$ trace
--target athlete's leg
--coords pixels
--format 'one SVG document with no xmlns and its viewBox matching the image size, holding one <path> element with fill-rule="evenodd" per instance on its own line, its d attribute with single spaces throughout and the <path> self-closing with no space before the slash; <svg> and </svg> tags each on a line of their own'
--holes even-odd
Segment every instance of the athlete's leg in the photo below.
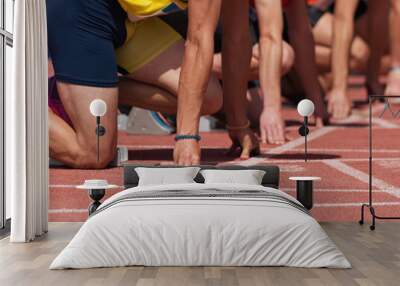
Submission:
<svg viewBox="0 0 400 286">
<path fill-rule="evenodd" d="M 75 85 L 66 83 L 58 82 L 57 87 L 64 107 L 73 124 L 73 129 L 60 118 L 51 112 L 49 113 L 50 119 L 49 133 L 50 143 L 50 153 L 53 158 L 73 167 L 78 168 L 103 168 L 114 158 L 117 141 L 117 125 L 116 121 L 117 115 L 117 88 L 101 88 Z M 95 131 L 96 127 L 96 121 L 89 111 L 90 102 L 95 99 L 101 99 L 105 101 L 107 105 L 107 112 L 105 116 L 101 118 L 101 124 L 105 127 L 106 131 L 105 135 L 100 138 L 100 160 L 97 162 L 97 139 Z"/>
<path fill-rule="evenodd" d="M 53 158 L 75 168 L 104 168 L 113 158 L 116 150 L 117 136 L 117 125 L 118 83 L 116 61 L 114 53 L 115 46 L 123 42 L 125 36 L 124 25 L 126 14 L 116 1 L 101 0 L 93 1 L 67 0 L 59 0 L 55 1 L 47 1 L 48 45 L 54 68 L 58 93 L 66 112 L 72 123 L 72 128 L 50 111 L 50 127 L 49 132 L 50 144 L 50 153 Z M 96 120 L 89 111 L 90 102 L 95 99 L 103 99 L 107 105 L 107 113 L 102 118 L 102 124 L 106 130 L 105 135 L 100 138 L 100 157 L 97 161 L 97 137 L 95 132 Z M 94 23 L 93 18 L 97 19 Z"/>
<path fill-rule="evenodd" d="M 127 27 L 136 29 L 133 37 L 117 50 L 117 58 L 119 66 L 125 70 L 128 74 L 120 84 L 120 100 L 131 105 L 139 106 L 144 108 L 171 113 L 177 113 L 177 95 L 183 55 L 185 49 L 184 42 L 181 35 L 177 33 L 173 27 L 181 23 L 170 24 L 159 18 L 150 18 L 133 27 Z M 211 75 L 205 94 L 202 110 L 202 114 L 210 114 L 215 112 L 221 108 L 222 102 L 222 92 L 219 83 L 215 77 Z"/>
<path fill-rule="evenodd" d="M 161 112 L 168 114 L 175 114 L 177 107 L 177 97 L 166 90 L 151 84 L 140 82 L 126 76 L 120 78 L 119 86 L 119 104 L 138 107 L 154 111 Z"/>
<path fill-rule="evenodd" d="M 160 99 L 159 105 L 163 106 L 168 101 L 169 113 L 176 113 L 177 109 L 177 103 L 176 99 L 178 91 L 179 79 L 181 68 L 182 57 L 184 52 L 184 42 L 181 40 L 174 44 L 149 63 L 128 76 L 130 78 L 136 81 L 158 87 L 162 91 L 155 95 L 151 95 L 152 91 L 150 91 L 150 97 Z M 222 92 L 221 87 L 217 79 L 214 75 L 211 75 L 204 96 L 201 112 L 203 114 L 212 114 L 220 110 L 222 105 Z M 125 98 L 129 97 L 129 93 L 133 94 L 135 91 L 125 87 L 123 91 Z M 153 109 L 156 102 L 149 102 L 149 105 L 153 105 Z"/>
<path fill-rule="evenodd" d="M 367 42 L 370 49 L 370 55 L 368 59 L 366 74 L 367 78 L 367 86 L 369 90 L 369 93 L 380 94 L 384 92 L 383 88 L 379 82 L 379 77 L 381 69 L 381 64 L 383 56 L 388 47 L 388 40 L 387 33 L 383 32 L 388 30 L 388 21 L 383 19 L 388 19 L 389 7 L 389 1 L 372 0 L 368 2 L 368 27 Z"/>
<path fill-rule="evenodd" d="M 321 72 L 325 72 L 330 71 L 331 67 L 332 40 L 333 36 L 332 30 L 334 17 L 331 13 L 325 13 L 316 24 L 313 28 L 313 34 L 316 45 L 316 60 L 318 67 Z M 356 35 L 352 41 L 350 53 L 350 68 L 360 71 L 364 71 L 369 57 L 369 46 L 363 38 L 366 32 L 367 25 L 367 20 L 366 16 L 362 16 L 356 23 L 355 27 Z"/>
<path fill-rule="evenodd" d="M 286 75 L 292 67 L 294 63 L 295 55 L 293 49 L 287 42 L 283 41 L 282 48 L 282 58 L 281 75 Z M 249 80 L 259 80 L 259 60 L 260 56 L 259 49 L 259 45 L 258 43 L 252 46 L 252 55 L 250 65 L 250 76 Z M 221 53 L 215 53 L 214 56 L 213 67 L 213 71 L 219 79 L 222 79 L 222 57 Z"/>
</svg>

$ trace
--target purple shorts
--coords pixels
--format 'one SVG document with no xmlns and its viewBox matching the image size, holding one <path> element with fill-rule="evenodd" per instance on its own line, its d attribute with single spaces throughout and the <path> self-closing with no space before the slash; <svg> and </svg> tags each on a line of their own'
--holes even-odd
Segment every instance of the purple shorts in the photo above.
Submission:
<svg viewBox="0 0 400 286">
<path fill-rule="evenodd" d="M 72 127 L 72 122 L 65 110 L 59 96 L 57 88 L 56 79 L 54 76 L 48 79 L 48 105 L 51 110 L 58 116 L 62 119 L 69 125 Z"/>
</svg>

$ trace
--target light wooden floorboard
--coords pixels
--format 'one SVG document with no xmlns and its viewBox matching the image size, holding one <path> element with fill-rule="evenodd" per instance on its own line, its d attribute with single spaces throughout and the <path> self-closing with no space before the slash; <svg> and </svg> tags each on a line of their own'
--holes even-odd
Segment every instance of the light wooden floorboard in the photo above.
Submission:
<svg viewBox="0 0 400 286">
<path fill-rule="evenodd" d="M 379 222 L 376 232 L 371 232 L 367 226 L 360 226 L 356 223 L 323 223 L 322 225 L 332 239 L 344 253 L 352 264 L 353 268 L 348 270 L 330 269 L 310 269 L 279 267 L 132 267 L 103 269 L 48 271 L 49 265 L 58 253 L 63 249 L 80 227 L 82 223 L 50 223 L 50 233 L 29 244 L 10 244 L 8 239 L 0 240 L 0 286 L 7 286 L 27 285 L 31 286 L 62 285 L 72 286 L 77 285 L 125 285 L 148 286 L 179 286 L 183 285 L 204 286 L 224 285 L 229 286 L 297 285 L 312 286 L 325 285 L 392 286 L 400 286 L 400 223 L 387 223 Z"/>
</svg>

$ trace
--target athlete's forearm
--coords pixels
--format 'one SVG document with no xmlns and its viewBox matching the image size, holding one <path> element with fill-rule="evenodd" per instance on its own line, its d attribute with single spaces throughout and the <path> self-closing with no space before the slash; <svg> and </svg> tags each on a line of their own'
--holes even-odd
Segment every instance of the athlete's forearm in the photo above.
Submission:
<svg viewBox="0 0 400 286">
<path fill-rule="evenodd" d="M 212 70 L 213 72 L 217 77 L 217 78 L 222 80 L 222 54 L 220 53 L 216 53 L 218 54 L 214 54 L 213 62 L 213 66 Z M 249 76 L 249 80 L 258 80 L 259 78 L 259 62 L 258 58 L 253 55 L 251 58 Z M 257 47 L 258 49 L 258 44 Z"/>
<path fill-rule="evenodd" d="M 309 23 L 306 9 L 303 1 L 292 1 L 287 9 L 289 37 L 293 48 L 295 52 L 295 66 L 296 73 L 299 77 L 305 91 L 306 97 L 313 101 L 316 106 L 315 114 L 320 117 L 325 118 L 327 117 L 327 113 L 322 92 L 319 84 L 317 66 L 315 60 L 315 45 Z"/>
<path fill-rule="evenodd" d="M 247 123 L 247 103 L 246 96 L 251 52 L 248 15 L 248 2 L 241 0 L 232 0 L 228 1 L 223 1 L 222 8 L 222 23 L 224 32 L 223 41 L 222 58 L 224 106 L 227 123 L 232 126 L 245 126 Z"/>
<path fill-rule="evenodd" d="M 354 31 L 354 22 L 353 20 L 356 7 L 358 0 L 337 0 L 336 2 L 334 19 L 333 40 L 332 62 L 333 84 L 333 88 L 345 92 L 347 87 L 348 69 L 349 57 L 350 49 Z"/>
<path fill-rule="evenodd" d="M 398 0 L 391 0 L 391 5 L 390 26 L 390 44 L 392 63 L 392 67 L 400 67 L 400 1 Z"/>
<path fill-rule="evenodd" d="M 203 99 L 207 86 L 213 62 L 213 50 L 214 44 L 213 37 L 220 10 L 220 0 L 197 0 L 195 1 L 189 1 L 189 24 L 184 56 L 179 84 L 178 97 L 177 130 L 178 134 L 197 134 L 199 127 L 199 121 Z"/>
<path fill-rule="evenodd" d="M 259 73 L 261 90 L 264 102 L 264 108 L 271 107 L 276 107 L 280 108 L 281 104 L 281 88 L 280 84 L 282 57 L 282 35 L 283 25 L 282 8 L 280 0 L 255 0 L 259 20 L 260 38 L 259 47 L 260 45 L 260 59 L 259 61 L 260 69 Z"/>
<path fill-rule="evenodd" d="M 378 82 L 380 72 L 381 60 L 383 56 L 387 42 L 386 39 L 386 35 L 385 31 L 388 31 L 388 21 L 386 20 L 388 17 L 389 1 L 375 0 L 370 0 L 368 4 L 368 42 L 370 49 L 370 56 L 368 62 L 367 74 L 367 78 L 368 82 Z"/>
</svg>

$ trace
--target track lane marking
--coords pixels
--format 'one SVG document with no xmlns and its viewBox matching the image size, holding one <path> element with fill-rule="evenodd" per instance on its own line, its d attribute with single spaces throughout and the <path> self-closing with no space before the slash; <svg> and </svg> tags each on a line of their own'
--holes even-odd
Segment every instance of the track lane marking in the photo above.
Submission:
<svg viewBox="0 0 400 286">
<path fill-rule="evenodd" d="M 271 149 L 267 152 L 263 153 L 261 153 L 265 155 L 272 154 L 276 155 L 277 154 L 281 154 L 304 144 L 304 137 L 300 137 L 296 139 L 277 147 L 275 147 Z M 308 135 L 308 142 L 310 142 L 327 134 L 332 132 L 338 128 L 335 127 L 324 127 L 312 132 Z M 248 166 L 253 165 L 264 162 L 268 158 L 257 156 L 246 160 L 238 162 L 239 161 L 233 161 L 229 162 L 232 163 L 244 166 Z"/>
<path fill-rule="evenodd" d="M 326 160 L 328 161 L 323 161 L 323 163 L 344 174 L 354 178 L 358 180 L 367 184 L 369 183 L 369 175 L 366 173 L 348 165 L 338 160 Z M 400 189 L 384 181 L 373 176 L 372 179 L 372 186 L 396 197 L 396 198 L 400 198 Z"/>
<path fill-rule="evenodd" d="M 330 203 L 314 204 L 314 207 L 326 208 L 339 207 L 360 207 L 362 203 L 361 202 L 359 203 Z M 400 206 L 400 202 L 374 202 L 373 206 Z"/>
<path fill-rule="evenodd" d="M 77 185 L 71 184 L 67 185 L 63 184 L 51 184 L 50 183 L 49 188 L 75 188 L 80 185 L 82 184 L 75 184 Z M 116 188 L 122 188 L 125 186 L 116 185 Z"/>
<path fill-rule="evenodd" d="M 331 193 L 335 192 L 352 193 L 368 193 L 368 190 L 364 189 L 339 189 L 325 188 L 327 189 L 321 188 L 317 188 L 319 189 L 314 189 L 314 192 L 317 193 Z M 296 188 L 280 188 L 281 191 L 286 192 L 295 192 L 296 190 Z M 374 190 L 371 192 L 376 193 L 386 193 L 381 190 Z"/>
<path fill-rule="evenodd" d="M 259 163 L 276 164 L 299 163 L 305 163 L 303 159 L 276 159 L 262 158 L 265 160 L 261 160 L 257 162 Z M 340 159 L 340 161 L 345 162 L 366 162 L 369 160 L 366 158 L 360 158 L 356 159 L 348 158 L 343 158 L 345 159 Z M 307 163 L 307 165 L 315 163 L 322 163 L 326 161 L 336 160 L 338 159 L 309 159 Z M 374 162 L 377 161 L 397 161 L 400 159 L 398 158 L 374 158 Z M 228 163 L 235 163 L 240 165 L 240 161 L 233 161 L 229 162 L 221 162 L 225 164 Z"/>
<path fill-rule="evenodd" d="M 322 208 L 343 207 L 358 207 L 363 203 L 361 202 L 357 203 L 328 203 L 314 204 L 314 208 L 312 209 L 318 208 Z M 65 213 L 63 214 L 80 213 L 86 213 L 89 211 L 86 209 L 68 209 L 64 208 L 62 209 L 49 209 L 49 214 L 60 214 Z M 377 202 L 373 204 L 376 206 L 400 206 L 400 202 Z"/>
<path fill-rule="evenodd" d="M 345 149 L 331 148 L 333 149 L 327 148 L 308 148 L 308 151 L 311 152 L 344 152 L 349 153 L 360 152 L 364 153 L 364 152 L 368 153 L 369 151 L 368 147 L 361 149 L 353 149 L 347 148 L 349 149 Z M 373 151 L 375 152 L 373 153 L 400 153 L 400 150 L 398 149 L 378 149 Z M 293 149 L 289 151 L 300 152 L 304 152 L 304 149 L 298 148 L 297 149 Z"/>
</svg>

